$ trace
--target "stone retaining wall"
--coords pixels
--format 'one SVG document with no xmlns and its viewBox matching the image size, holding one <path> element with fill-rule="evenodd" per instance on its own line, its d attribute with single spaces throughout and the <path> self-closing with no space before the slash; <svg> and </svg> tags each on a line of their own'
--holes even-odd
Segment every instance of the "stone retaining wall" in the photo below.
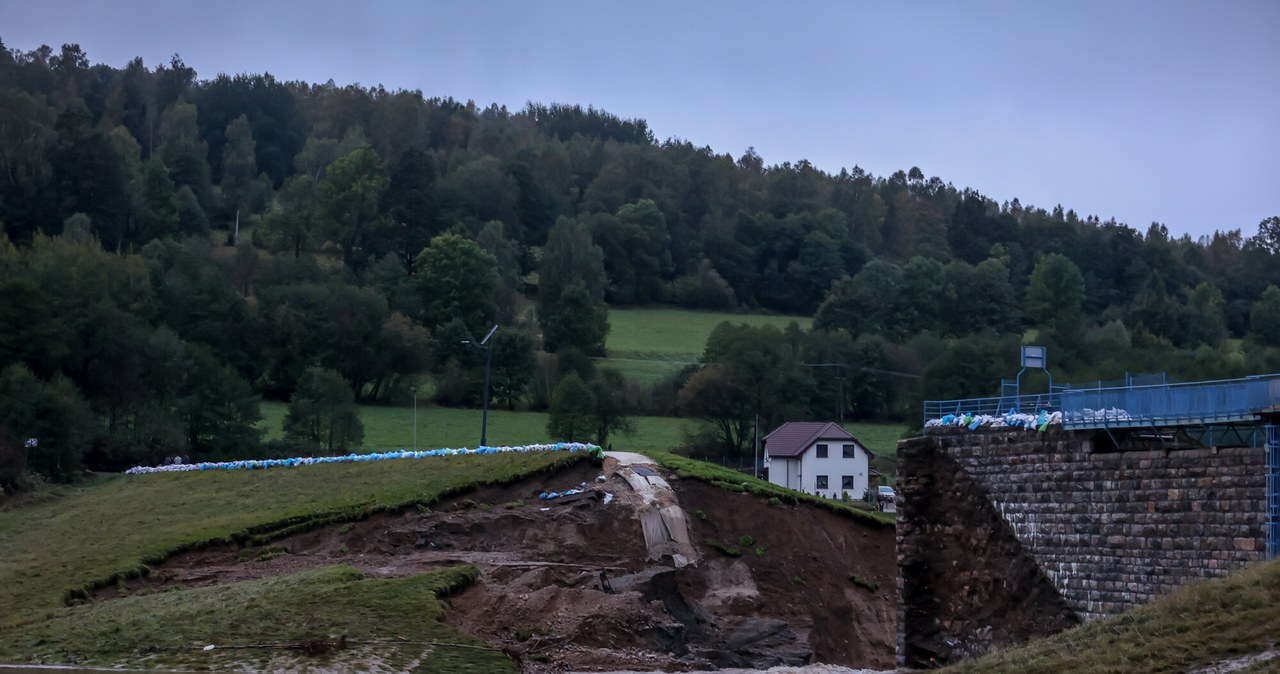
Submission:
<svg viewBox="0 0 1280 674">
<path fill-rule="evenodd" d="M 974 536 L 954 524 L 937 526 L 948 515 L 923 506 L 940 497 L 955 501 L 947 507 L 995 512 L 1017 542 L 1000 554 L 1031 559 L 1072 611 L 1084 620 L 1115 614 L 1147 602 L 1192 581 L 1220 576 L 1265 557 L 1265 453 L 1260 447 L 1159 451 L 1095 452 L 1090 435 L 1056 430 L 1045 432 L 942 430 L 899 442 L 898 474 L 902 504 L 899 514 L 899 557 L 903 578 L 905 651 L 910 651 L 913 638 L 912 614 L 932 613 L 939 624 L 954 622 L 957 616 L 946 615 L 949 606 L 958 609 L 965 603 L 962 598 L 931 596 L 929 586 L 942 586 L 936 579 L 912 578 L 911 568 L 942 549 L 960 557 L 985 551 L 943 546 L 937 537 Z M 988 566 L 996 560 L 944 559 L 958 569 Z"/>
</svg>

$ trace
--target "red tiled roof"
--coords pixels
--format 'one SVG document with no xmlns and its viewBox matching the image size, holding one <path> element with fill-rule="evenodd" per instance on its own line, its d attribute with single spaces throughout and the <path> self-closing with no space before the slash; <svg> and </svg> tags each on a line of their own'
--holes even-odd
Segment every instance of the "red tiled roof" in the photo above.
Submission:
<svg viewBox="0 0 1280 674">
<path fill-rule="evenodd" d="M 787 422 L 764 437 L 766 455 L 773 457 L 797 457 L 818 440 L 857 441 L 849 432 L 834 422 Z"/>
</svg>

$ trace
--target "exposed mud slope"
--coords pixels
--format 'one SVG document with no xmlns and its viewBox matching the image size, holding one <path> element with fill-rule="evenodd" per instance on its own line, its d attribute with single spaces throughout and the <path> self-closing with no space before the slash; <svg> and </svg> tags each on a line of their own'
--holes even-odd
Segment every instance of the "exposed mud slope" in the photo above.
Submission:
<svg viewBox="0 0 1280 674">
<path fill-rule="evenodd" d="M 330 526 L 279 540 L 266 548 L 216 548 L 179 555 L 125 591 L 229 582 L 343 562 L 374 576 L 404 576 L 450 564 L 470 563 L 482 571 L 481 581 L 450 600 L 449 622 L 508 653 L 527 672 L 614 669 L 672 670 L 805 664 L 814 661 L 862 667 L 892 666 L 895 624 L 893 531 L 867 528 L 814 506 L 772 506 L 758 497 L 727 492 L 699 482 L 669 479 L 679 505 L 687 514 L 695 562 L 677 570 L 674 555 L 654 555 L 641 528 L 642 501 L 620 475 L 600 480 L 601 466 L 581 463 L 557 473 L 536 476 L 505 487 L 486 487 L 442 503 L 431 511 L 381 515 L 362 522 Z M 547 502 L 537 497 L 544 490 L 561 491 L 587 483 L 586 493 Z M 116 596 L 115 588 L 99 596 Z"/>
<path fill-rule="evenodd" d="M 899 480 L 901 507 L 898 519 L 900 564 L 903 582 L 905 660 L 908 666 L 934 667 L 1062 631 L 1080 621 L 1026 550 L 986 494 L 953 459 L 941 453 L 900 453 Z"/>
<path fill-rule="evenodd" d="M 703 577 L 715 581 L 718 569 L 748 569 L 761 597 L 748 609 L 749 601 L 727 601 L 728 606 L 739 605 L 746 615 L 753 611 L 786 620 L 796 628 L 807 627 L 815 661 L 861 667 L 892 667 L 896 634 L 896 562 L 893 529 L 865 527 L 827 510 L 811 506 L 772 506 L 762 498 L 727 492 L 699 481 L 678 481 L 677 492 L 691 518 L 697 540 L 713 539 L 741 548 L 742 556 L 731 561 L 708 550 L 709 563 Z M 729 582 L 708 582 L 708 597 L 715 597 L 736 586 Z M 745 535 L 754 539 L 750 545 L 743 545 Z"/>
</svg>

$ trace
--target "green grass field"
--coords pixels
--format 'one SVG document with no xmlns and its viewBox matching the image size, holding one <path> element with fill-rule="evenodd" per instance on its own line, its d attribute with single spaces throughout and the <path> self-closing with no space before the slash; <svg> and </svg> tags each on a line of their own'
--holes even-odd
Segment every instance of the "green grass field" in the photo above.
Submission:
<svg viewBox="0 0 1280 674">
<path fill-rule="evenodd" d="M 431 449 L 443 447 L 474 447 L 479 443 L 482 410 L 429 406 L 420 402 L 417 412 L 417 449 Z M 412 407 L 362 406 L 360 411 L 365 430 L 364 451 L 384 451 L 413 447 L 413 411 Z M 668 450 L 682 446 L 685 430 L 697 428 L 698 420 L 665 417 L 633 417 L 637 432 L 633 437 L 618 435 L 609 441 L 615 450 L 638 452 Z M 551 441 L 546 432 L 547 414 L 539 412 L 489 410 L 488 439 L 491 445 L 519 445 Z M 892 458 L 896 452 L 896 443 L 907 428 L 902 424 L 848 423 L 844 426 L 858 438 L 879 458 Z M 281 439 L 287 404 L 265 401 L 260 407 L 264 418 L 259 425 L 265 432 L 264 440 Z"/>
<path fill-rule="evenodd" d="M 754 326 L 771 325 L 781 329 L 794 320 L 803 329 L 809 329 L 813 320 L 808 317 L 707 312 L 676 309 L 631 309 L 609 308 L 610 332 L 605 346 L 610 357 L 671 362 L 679 364 L 700 362 L 708 338 L 714 328 L 723 321 Z"/>
<path fill-rule="evenodd" d="M 610 331 L 606 344 L 607 357 L 598 360 L 600 366 L 617 370 L 630 380 L 651 384 L 670 378 L 686 365 L 700 362 L 708 338 L 715 327 L 723 321 L 756 326 L 769 325 L 782 329 L 794 320 L 804 329 L 809 329 L 813 320 L 809 317 L 696 311 L 670 308 L 611 308 L 609 312 Z"/>
<path fill-rule="evenodd" d="M 653 360 L 641 358 L 596 358 L 597 367 L 616 371 L 623 375 L 627 380 L 649 385 L 657 384 L 672 378 L 683 368 L 687 366 L 687 362 L 670 360 Z"/>
<path fill-rule="evenodd" d="M 417 412 L 417 446 L 420 450 L 447 447 L 476 447 L 479 443 L 482 418 L 481 410 L 428 406 L 420 401 Z M 414 413 L 412 407 L 362 406 L 360 412 L 365 431 L 364 449 L 368 451 L 385 451 L 413 447 Z M 489 445 L 518 445 L 551 442 L 546 430 L 547 413 L 537 412 L 494 410 L 489 411 L 487 437 Z M 661 417 L 633 417 L 638 432 L 632 437 L 619 436 L 610 439 L 614 449 L 641 452 L 653 449 L 668 449 L 682 445 L 683 429 L 697 422 L 684 419 Z M 260 405 L 263 418 L 259 425 L 265 432 L 264 440 L 283 438 L 283 420 L 288 408 L 285 403 L 265 402 Z"/>
</svg>

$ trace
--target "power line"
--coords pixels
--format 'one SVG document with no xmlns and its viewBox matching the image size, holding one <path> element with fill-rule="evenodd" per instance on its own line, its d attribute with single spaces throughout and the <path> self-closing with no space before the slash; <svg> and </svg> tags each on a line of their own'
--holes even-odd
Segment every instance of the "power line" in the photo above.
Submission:
<svg viewBox="0 0 1280 674">
<path fill-rule="evenodd" d="M 829 367 L 848 368 L 854 371 L 864 371 L 912 379 L 922 379 L 922 375 L 889 370 L 867 366 L 855 366 L 845 363 L 803 363 L 803 365 L 814 367 Z"/>
</svg>

